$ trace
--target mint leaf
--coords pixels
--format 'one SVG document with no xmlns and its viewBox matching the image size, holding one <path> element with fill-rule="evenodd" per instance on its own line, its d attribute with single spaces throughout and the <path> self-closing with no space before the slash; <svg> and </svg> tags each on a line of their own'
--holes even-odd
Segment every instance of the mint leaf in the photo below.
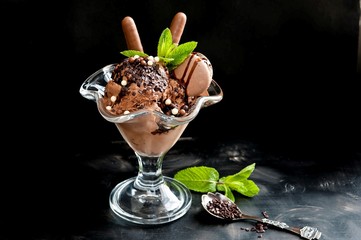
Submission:
<svg viewBox="0 0 361 240">
<path fill-rule="evenodd" d="M 168 68 L 170 70 L 172 70 L 178 66 L 193 52 L 197 45 L 197 42 L 193 41 L 188 42 L 178 45 L 174 44 L 173 41 L 171 32 L 169 28 L 166 28 L 161 34 L 160 38 L 159 38 L 157 50 L 157 55 L 164 63 Z"/>
<path fill-rule="evenodd" d="M 197 42 L 192 41 L 181 44 L 168 53 L 167 57 L 175 59 L 171 62 L 170 61 L 170 65 L 166 67 L 168 67 L 171 70 L 175 68 L 181 64 L 189 55 L 193 52 L 197 45 Z"/>
<path fill-rule="evenodd" d="M 139 57 L 144 57 L 149 56 L 145 53 L 140 51 L 134 50 L 126 50 L 121 52 L 119 52 L 123 55 L 127 57 L 132 57 L 136 55 L 141 56 Z"/>
<path fill-rule="evenodd" d="M 175 174 L 174 178 L 182 183 L 191 190 L 198 192 L 211 192 L 220 191 L 225 192 L 225 195 L 233 201 L 235 200 L 234 196 L 232 191 L 235 191 L 243 195 L 248 197 L 252 197 L 258 194 L 260 190 L 254 181 L 248 179 L 252 173 L 255 169 L 255 163 L 247 166 L 237 173 L 232 175 L 224 176 L 226 177 L 219 178 L 219 174 L 216 169 L 204 166 L 194 167 L 187 168 L 180 171 Z"/>
<path fill-rule="evenodd" d="M 171 32 L 169 28 L 166 28 L 161 34 L 161 35 L 158 42 L 157 53 L 158 57 L 163 57 L 167 58 L 170 51 L 172 51 L 176 46 L 177 45 L 173 44 L 172 36 Z"/>
<path fill-rule="evenodd" d="M 255 196 L 259 193 L 259 189 L 257 185 L 251 180 L 248 180 L 248 178 L 254 170 L 255 168 L 255 163 L 252 164 L 246 167 L 236 174 L 220 178 L 220 182 L 221 182 L 230 187 L 230 189 L 234 190 L 246 196 L 251 197 Z"/>
<path fill-rule="evenodd" d="M 192 167 L 182 170 L 175 174 L 174 178 L 179 181 L 186 185 L 189 189 L 198 192 L 215 192 L 216 190 L 216 185 L 218 181 L 219 177 L 219 174 L 217 170 L 213 168 L 202 166 L 198 167 Z"/>
<path fill-rule="evenodd" d="M 225 177 L 226 178 L 221 178 L 220 181 L 223 182 L 224 185 L 229 187 L 230 189 L 238 192 L 245 196 L 252 197 L 258 194 L 259 193 L 259 189 L 257 185 L 251 180 L 248 180 L 246 179 L 242 181 L 231 181 Z"/>
<path fill-rule="evenodd" d="M 158 58 L 166 64 L 174 60 L 173 58 L 168 58 L 160 57 Z"/>
<path fill-rule="evenodd" d="M 254 171 L 255 167 L 255 163 L 249 165 L 244 168 L 239 172 L 233 175 L 230 175 L 228 176 L 221 180 L 228 181 L 242 181 L 247 179 L 251 174 Z M 225 179 L 227 180 L 224 180 Z"/>
<path fill-rule="evenodd" d="M 255 169 L 256 164 L 254 163 L 252 164 L 251 164 L 244 168 L 237 174 L 233 175 L 237 177 L 237 175 L 244 175 L 241 177 L 248 178 L 250 176 Z"/>
</svg>

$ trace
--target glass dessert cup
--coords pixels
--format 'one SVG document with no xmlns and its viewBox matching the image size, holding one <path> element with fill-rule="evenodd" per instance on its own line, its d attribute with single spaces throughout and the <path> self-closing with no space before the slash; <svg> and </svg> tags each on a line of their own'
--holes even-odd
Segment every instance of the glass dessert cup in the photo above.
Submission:
<svg viewBox="0 0 361 240">
<path fill-rule="evenodd" d="M 209 106 L 221 101 L 223 94 L 222 90 L 217 83 L 213 80 L 208 90 L 209 95 L 199 98 L 187 116 L 183 117 L 168 116 L 157 111 L 141 110 L 127 114 L 116 116 L 109 114 L 102 104 L 102 98 L 104 94 L 105 86 L 111 78 L 111 74 L 116 64 L 110 64 L 95 72 L 84 81 L 80 88 L 80 94 L 85 98 L 96 102 L 99 113 L 108 121 L 115 124 L 124 139 L 133 150 L 137 158 L 139 167 L 137 176 L 126 180 L 117 184 L 110 193 L 109 201 L 111 210 L 119 217 L 133 223 L 142 224 L 161 224 L 170 222 L 180 218 L 189 210 L 192 201 L 192 197 L 188 188 L 180 182 L 162 174 L 162 166 L 163 160 L 166 154 L 178 140 L 187 126 L 198 114 L 201 108 Z"/>
</svg>

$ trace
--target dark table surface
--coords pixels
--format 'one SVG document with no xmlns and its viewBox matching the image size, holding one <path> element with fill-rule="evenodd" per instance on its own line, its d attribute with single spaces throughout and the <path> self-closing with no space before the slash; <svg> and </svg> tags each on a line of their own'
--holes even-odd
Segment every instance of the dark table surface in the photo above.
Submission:
<svg viewBox="0 0 361 240">
<path fill-rule="evenodd" d="M 260 239 L 276 240 L 285 239 L 302 239 L 297 235 L 270 227 L 262 234 L 244 229 L 255 227 L 255 221 L 242 221 L 227 223 L 217 220 L 206 213 L 201 205 L 201 193 L 192 192 L 192 205 L 188 213 L 178 220 L 165 225 L 143 226 L 128 223 L 118 219 L 112 214 L 108 204 L 109 192 L 119 182 L 137 174 L 137 168 L 135 156 L 126 143 L 121 141 L 107 142 L 100 146 L 89 148 L 70 157 L 66 164 L 55 165 L 52 171 L 48 169 L 36 182 L 24 182 L 24 185 L 31 184 L 31 190 L 21 195 L 14 195 L 16 200 L 20 198 L 19 203 L 10 211 L 12 218 L 5 223 L 0 234 L 1 239 L 172 239 Z M 296 227 L 310 226 L 318 228 L 322 233 L 321 239 L 359 239 L 361 235 L 361 152 L 358 147 L 335 150 L 335 154 L 324 154 L 307 151 L 289 154 L 282 150 L 282 146 L 275 148 L 250 141 L 233 139 L 229 140 L 213 141 L 188 137 L 183 137 L 166 155 L 163 166 L 163 174 L 172 177 L 177 171 L 190 166 L 207 166 L 216 168 L 222 176 L 235 173 L 251 163 L 256 163 L 256 168 L 250 177 L 260 188 L 259 195 L 249 198 L 235 193 L 237 205 L 245 212 L 251 215 L 262 216 L 262 212 L 267 212 L 270 219 L 280 221 Z"/>
</svg>

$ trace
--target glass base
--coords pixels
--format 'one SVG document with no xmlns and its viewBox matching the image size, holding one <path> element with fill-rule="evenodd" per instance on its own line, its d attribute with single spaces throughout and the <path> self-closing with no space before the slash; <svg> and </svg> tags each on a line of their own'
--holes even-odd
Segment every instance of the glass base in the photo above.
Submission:
<svg viewBox="0 0 361 240">
<path fill-rule="evenodd" d="M 112 190 L 109 199 L 111 209 L 119 217 L 131 222 L 139 224 L 162 224 L 171 222 L 183 216 L 190 208 L 192 200 L 191 194 L 188 188 L 180 182 L 172 178 L 164 176 L 164 182 L 154 190 L 141 190 L 134 188 L 134 182 L 136 177 L 131 178 L 120 183 Z"/>
</svg>

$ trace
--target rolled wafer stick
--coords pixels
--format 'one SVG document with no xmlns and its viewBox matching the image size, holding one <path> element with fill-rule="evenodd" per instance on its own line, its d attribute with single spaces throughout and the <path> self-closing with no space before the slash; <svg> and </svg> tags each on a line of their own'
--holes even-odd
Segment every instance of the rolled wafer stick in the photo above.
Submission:
<svg viewBox="0 0 361 240">
<path fill-rule="evenodd" d="M 143 48 L 142 45 L 137 29 L 136 25 L 134 21 L 131 17 L 127 16 L 122 20 L 122 27 L 128 49 L 129 50 L 137 50 L 143 52 Z"/>
<path fill-rule="evenodd" d="M 171 23 L 170 28 L 172 35 L 173 43 L 177 44 L 178 45 L 180 41 L 180 39 L 183 33 L 183 29 L 184 30 L 187 18 L 185 14 L 181 12 L 178 12 L 173 18 Z"/>
</svg>

